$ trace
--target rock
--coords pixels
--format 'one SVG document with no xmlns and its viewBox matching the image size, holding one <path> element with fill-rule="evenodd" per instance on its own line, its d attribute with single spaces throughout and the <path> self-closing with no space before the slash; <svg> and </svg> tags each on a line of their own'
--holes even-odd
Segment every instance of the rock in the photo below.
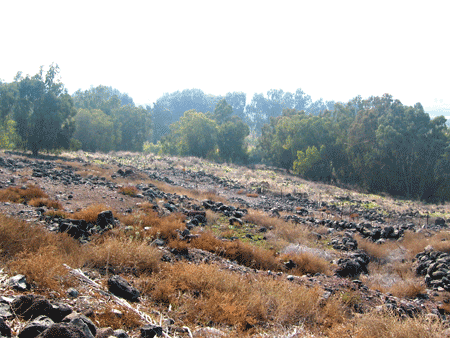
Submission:
<svg viewBox="0 0 450 338">
<path fill-rule="evenodd" d="M 127 338 L 129 337 L 127 333 L 122 329 L 116 329 L 118 330 L 114 330 L 114 334 L 113 335 L 118 338 Z"/>
<path fill-rule="evenodd" d="M 140 329 L 141 335 L 142 338 L 153 338 L 155 335 L 162 336 L 163 332 L 163 331 L 162 327 L 154 325 L 149 324 L 147 325 L 146 325 Z"/>
<path fill-rule="evenodd" d="M 53 309 L 52 305 L 45 299 L 39 296 L 31 295 L 24 295 L 15 299 L 11 304 L 11 308 L 16 315 L 28 320 L 35 318 L 41 315 L 51 316 Z"/>
<path fill-rule="evenodd" d="M 86 331 L 85 330 L 83 323 L 85 324 L 89 331 L 92 336 L 96 336 L 97 329 L 93 322 L 88 318 L 84 315 L 74 312 L 66 316 L 61 322 L 71 324 L 77 327 L 82 331 Z M 89 338 L 89 335 L 84 335 Z"/>
<path fill-rule="evenodd" d="M 108 210 L 106 211 L 104 211 L 98 214 L 96 223 L 101 229 L 105 229 L 108 225 L 115 225 L 115 222 L 112 211 Z"/>
<path fill-rule="evenodd" d="M 445 226 L 446 224 L 446 223 L 445 219 L 441 218 L 442 217 L 437 217 L 435 220 L 435 225 L 440 226 Z"/>
<path fill-rule="evenodd" d="M 89 338 L 93 335 L 88 336 L 78 327 L 70 323 L 55 323 L 37 336 L 39 338 L 54 338 L 58 337 L 71 338 Z"/>
<path fill-rule="evenodd" d="M 6 303 L 0 302 L 0 318 L 10 319 L 14 317 L 14 316 L 11 311 L 10 305 Z"/>
<path fill-rule="evenodd" d="M 19 333 L 18 338 L 24 338 L 35 337 L 39 335 L 39 334 L 49 328 L 50 326 L 54 324 L 53 320 L 46 316 L 39 316 L 25 326 L 23 330 Z"/>
<path fill-rule="evenodd" d="M 28 289 L 30 287 L 29 286 L 26 281 L 26 277 L 23 275 L 21 273 L 10 278 L 6 281 L 6 284 L 19 291 L 24 291 Z"/>
<path fill-rule="evenodd" d="M 0 317 L 0 336 L 3 337 L 11 337 L 11 330 L 9 326 L 7 325 L 2 317 Z"/>
<path fill-rule="evenodd" d="M 114 336 L 114 330 L 110 327 L 106 328 L 101 328 L 97 330 L 97 333 L 95 338 L 107 338 L 111 336 Z"/>
<path fill-rule="evenodd" d="M 139 301 L 140 292 L 135 288 L 130 285 L 127 281 L 118 275 L 113 275 L 108 280 L 108 287 L 110 292 L 119 297 L 132 301 Z"/>
</svg>

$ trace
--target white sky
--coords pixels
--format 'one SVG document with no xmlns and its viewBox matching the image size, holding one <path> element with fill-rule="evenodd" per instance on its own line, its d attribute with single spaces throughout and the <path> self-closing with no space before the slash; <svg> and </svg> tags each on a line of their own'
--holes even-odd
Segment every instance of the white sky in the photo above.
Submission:
<svg viewBox="0 0 450 338">
<path fill-rule="evenodd" d="M 345 1 L 255 1 L 251 0 L 181 1 L 96 1 L 34 1 L 2 1 L 0 13 L 0 78 L 10 83 L 18 71 L 32 75 L 37 73 L 41 65 L 47 66 L 53 62 L 60 66 L 62 81 L 71 94 L 78 89 L 85 90 L 100 84 L 113 87 L 130 95 L 137 104 L 149 104 L 156 101 L 163 93 L 192 88 L 199 88 L 208 94 L 223 95 L 231 91 L 247 92 L 247 103 L 251 100 L 253 93 L 266 93 L 270 88 L 294 92 L 298 87 L 314 99 L 347 101 L 360 94 L 364 98 L 390 93 L 404 104 L 413 105 L 420 101 L 424 107 L 438 106 L 450 108 L 450 79 L 448 11 L 448 1 Z"/>
</svg>

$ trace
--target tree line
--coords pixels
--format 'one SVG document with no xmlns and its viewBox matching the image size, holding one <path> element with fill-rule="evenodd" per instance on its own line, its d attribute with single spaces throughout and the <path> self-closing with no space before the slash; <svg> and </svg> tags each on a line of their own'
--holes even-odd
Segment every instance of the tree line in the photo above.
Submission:
<svg viewBox="0 0 450 338">
<path fill-rule="evenodd" d="M 430 201 L 446 200 L 450 198 L 450 136 L 444 116 L 431 119 L 420 104 L 406 106 L 388 94 L 364 99 L 358 96 L 346 103 L 319 100 L 314 102 L 300 89 L 293 93 L 270 89 L 266 95 L 256 93 L 247 105 L 245 92 L 234 92 L 221 96 L 207 95 L 198 89 L 190 89 L 162 95 L 152 106 L 136 106 L 132 98 L 110 87 L 100 86 L 69 95 L 59 77 L 59 66 L 52 64 L 44 75 L 42 67 L 35 76 L 24 76 L 19 72 L 12 83 L 0 82 L 0 147 L 28 149 L 36 156 L 39 151 L 65 149 L 106 152 L 115 150 L 134 151 L 146 151 L 185 156 L 197 156 L 214 160 L 246 164 L 260 162 L 283 168 L 308 179 L 357 186 L 369 192 L 386 192 L 393 195 Z"/>
</svg>

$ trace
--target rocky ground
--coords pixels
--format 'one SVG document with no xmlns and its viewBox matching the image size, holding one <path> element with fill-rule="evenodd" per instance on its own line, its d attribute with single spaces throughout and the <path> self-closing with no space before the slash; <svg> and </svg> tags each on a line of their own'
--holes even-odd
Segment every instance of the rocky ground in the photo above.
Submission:
<svg viewBox="0 0 450 338">
<path fill-rule="evenodd" d="M 365 313 L 375 308 L 391 310 L 401 317 L 413 317 L 419 313 L 447 323 L 446 303 L 450 289 L 450 259 L 447 253 L 436 250 L 430 246 L 420 252 L 414 260 L 414 272 L 426 283 L 426 289 L 412 298 L 400 297 L 369 287 L 361 276 L 370 275 L 369 264 L 374 258 L 359 248 L 362 238 L 379 245 L 389 242 L 400 242 L 406 232 L 421 233 L 430 237 L 447 229 L 448 206 L 427 205 L 384 197 L 361 194 L 348 190 L 308 182 L 267 167 L 245 168 L 207 164 L 198 159 L 183 159 L 127 154 L 93 154 L 79 153 L 35 158 L 23 153 L 5 152 L 0 155 L 0 189 L 33 185 L 39 186 L 53 199 L 61 203 L 64 211 L 69 215 L 94 204 L 103 204 L 106 212 L 99 216 L 97 224 L 47 215 L 47 207 L 33 207 L 24 203 L 0 202 L 0 213 L 42 225 L 49 231 L 66 232 L 83 243 L 88 243 L 92 235 L 101 235 L 113 228 L 122 226 L 116 218 L 118 214 L 130 214 L 140 204 L 150 201 L 159 214 L 183 213 L 186 217 L 186 227 L 179 236 L 187 241 L 198 235 L 195 229 L 206 226 L 206 211 L 211 211 L 231 224 L 246 224 L 245 216 L 254 209 L 268 215 L 306 228 L 317 236 L 316 243 L 322 243 L 323 247 L 308 248 L 291 242 L 290 249 L 321 253 L 332 263 L 333 273 L 297 276 L 289 273 L 291 261 L 286 262 L 286 271 L 275 272 L 250 268 L 200 249 L 190 249 L 187 253 L 170 250 L 164 241 L 156 242 L 166 262 L 185 260 L 194 263 L 207 262 L 234 273 L 249 276 L 263 275 L 310 287 L 320 286 L 324 291 L 322 297 L 326 299 L 335 294 L 352 292 L 359 300 L 353 304 L 355 313 Z M 68 289 L 64 296 L 49 293 L 45 295 L 35 293 L 23 276 L 10 276 L 4 268 L 1 273 L 0 332 L 2 336 L 16 335 L 20 337 L 50 336 L 91 337 L 151 337 L 155 335 L 175 336 L 214 337 L 227 336 L 227 330 L 204 327 L 187 327 L 170 319 L 168 313 L 141 311 L 135 301 L 139 298 L 142 309 L 147 301 L 131 284 L 117 276 L 108 277 L 92 270 L 77 270 L 66 267 L 80 282 L 76 289 Z M 112 302 L 130 310 L 146 324 L 135 330 L 122 330 L 96 326 L 94 312 Z M 239 239 L 258 245 L 269 237 L 272 229 L 257 224 L 228 240 Z M 132 196 L 120 193 L 119 188 L 134 186 L 138 192 Z"/>
</svg>

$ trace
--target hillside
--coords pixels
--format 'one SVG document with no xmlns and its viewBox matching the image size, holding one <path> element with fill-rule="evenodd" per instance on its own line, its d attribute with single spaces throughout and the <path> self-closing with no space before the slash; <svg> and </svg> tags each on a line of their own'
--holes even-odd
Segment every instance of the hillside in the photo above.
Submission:
<svg viewBox="0 0 450 338">
<path fill-rule="evenodd" d="M 450 337 L 448 317 L 450 310 L 450 235 L 447 224 L 450 220 L 450 204 L 435 205 L 369 194 L 304 180 L 278 169 L 259 165 L 252 168 L 213 163 L 194 157 L 168 157 L 130 153 L 88 153 L 79 151 L 55 156 L 33 157 L 25 153 L 6 152 L 0 153 L 0 238 L 1 268 L 0 333 L 4 336 L 35 337 L 40 333 L 42 337 L 68 336 L 68 332 L 75 337 L 152 337 L 156 335 L 170 337 Z"/>
</svg>

